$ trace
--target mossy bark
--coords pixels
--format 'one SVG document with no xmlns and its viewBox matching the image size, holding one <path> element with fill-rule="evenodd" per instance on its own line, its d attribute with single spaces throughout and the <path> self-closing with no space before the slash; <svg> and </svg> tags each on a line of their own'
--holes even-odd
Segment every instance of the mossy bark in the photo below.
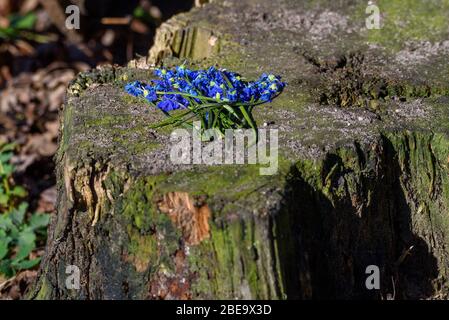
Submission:
<svg viewBox="0 0 449 320">
<path fill-rule="evenodd" d="M 218 1 L 174 18 L 160 29 L 147 63 L 171 65 L 186 60 L 195 68 L 215 64 L 237 71 L 250 78 L 266 70 L 281 74 L 288 83 L 286 91 L 269 106 L 254 111 L 257 122 L 279 130 L 279 170 L 274 176 L 260 176 L 258 165 L 173 165 L 169 159 L 170 145 L 169 130 L 152 130 L 148 125 L 163 118 L 142 101 L 128 97 L 123 91 L 123 84 L 133 79 L 148 79 L 152 72 L 146 69 L 105 67 L 82 75 L 71 84 L 61 118 L 62 127 L 58 157 L 58 213 L 51 225 L 47 250 L 35 285 L 28 297 L 42 299 L 176 299 L 227 298 L 270 299 L 353 298 L 386 299 L 447 298 L 449 294 L 449 97 L 449 64 L 444 58 L 446 25 L 430 25 L 428 31 L 404 32 L 395 29 L 421 21 L 419 15 L 429 14 L 424 7 L 416 8 L 417 15 L 397 16 L 396 7 L 387 6 L 385 16 L 411 20 L 401 24 L 385 21 L 385 38 L 359 27 L 364 25 L 365 1 L 315 1 L 306 5 L 291 1 Z M 367 290 L 365 269 L 370 265 L 377 265 L 381 272 L 381 290 Z M 67 265 L 79 266 L 81 279 L 79 290 L 67 289 Z M 387 32 L 394 32 L 404 38 L 395 37 Z"/>
</svg>

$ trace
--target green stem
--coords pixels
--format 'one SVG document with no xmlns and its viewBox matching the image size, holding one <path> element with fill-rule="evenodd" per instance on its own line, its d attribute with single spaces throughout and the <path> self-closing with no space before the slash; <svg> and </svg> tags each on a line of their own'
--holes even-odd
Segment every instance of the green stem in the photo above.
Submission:
<svg viewBox="0 0 449 320">
<path fill-rule="evenodd" d="M 252 118 L 247 112 L 245 108 L 244 107 L 240 107 L 240 111 L 241 111 L 244 117 L 249 124 L 253 130 L 256 138 L 256 143 L 258 140 L 258 134 L 257 127 L 254 120 Z"/>
<path fill-rule="evenodd" d="M 179 91 L 167 92 L 160 91 L 156 91 L 156 94 L 159 95 L 181 95 L 186 97 L 195 98 L 208 101 L 212 101 L 217 102 L 217 100 L 216 99 L 203 96 L 197 96 L 190 94 L 184 93 Z"/>
</svg>

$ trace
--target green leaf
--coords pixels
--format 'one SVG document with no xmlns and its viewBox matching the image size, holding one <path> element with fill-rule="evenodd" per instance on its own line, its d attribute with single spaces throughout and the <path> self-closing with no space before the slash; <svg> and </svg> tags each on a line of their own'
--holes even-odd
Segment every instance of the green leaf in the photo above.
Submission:
<svg viewBox="0 0 449 320">
<path fill-rule="evenodd" d="M 14 226 L 12 221 L 9 215 L 3 214 L 4 215 L 0 215 L 0 230 L 4 230 L 8 231 L 12 229 L 11 228 L 15 227 Z"/>
<path fill-rule="evenodd" d="M 13 260 L 13 264 L 16 264 L 29 256 L 29 255 L 35 247 L 34 243 L 32 244 L 28 244 L 20 246 L 19 245 L 19 250 Z"/>
<path fill-rule="evenodd" d="M 3 175 L 10 176 L 12 174 L 14 167 L 10 164 L 7 163 L 0 166 L 0 174 Z"/>
<path fill-rule="evenodd" d="M 0 28 L 0 38 L 5 39 L 9 39 L 11 37 L 10 34 L 10 33 L 12 29 L 10 28 Z"/>
<path fill-rule="evenodd" d="M 16 269 L 20 270 L 29 269 L 35 266 L 39 263 L 41 259 L 39 258 L 34 258 L 36 259 L 29 260 L 25 260 L 18 262 L 12 262 L 11 265 Z"/>
<path fill-rule="evenodd" d="M 11 241 L 11 238 L 7 237 L 3 237 L 1 238 L 0 239 L 0 260 L 4 259 L 7 255 L 9 251 L 9 247 L 8 247 Z"/>
<path fill-rule="evenodd" d="M 20 232 L 18 228 L 12 222 L 8 229 L 9 233 L 9 236 L 17 242 L 18 237 L 19 239 Z"/>
<path fill-rule="evenodd" d="M 7 143 L 9 144 L 4 144 L 4 145 L 0 147 L 0 153 L 2 153 L 12 151 L 15 149 L 16 145 L 17 144 L 11 143 Z"/>
<path fill-rule="evenodd" d="M 22 224 L 24 220 L 25 214 L 28 208 L 28 204 L 26 202 L 22 202 L 19 206 L 11 211 L 11 218 L 14 223 L 14 224 L 18 225 Z"/>
<path fill-rule="evenodd" d="M 27 194 L 26 190 L 22 187 L 20 186 L 16 186 L 11 190 L 11 194 L 18 197 L 22 198 L 26 196 Z"/>
<path fill-rule="evenodd" d="M 3 193 L 0 193 L 0 205 L 5 206 L 8 204 L 9 200 L 9 196 Z"/>
<path fill-rule="evenodd" d="M 18 242 L 19 246 L 24 246 L 34 244 L 36 237 L 32 228 L 28 227 L 27 227 L 19 233 L 18 238 Z"/>
<path fill-rule="evenodd" d="M 143 18 L 145 15 L 145 11 L 142 7 L 138 6 L 139 7 L 136 7 L 133 13 L 133 16 L 136 18 Z"/>
<path fill-rule="evenodd" d="M 235 118 L 240 119 L 235 110 L 233 109 L 235 108 L 233 108 L 228 105 L 224 105 L 223 107 L 231 113 Z"/>
<path fill-rule="evenodd" d="M 7 276 L 5 277 L 9 277 L 8 278 L 13 276 L 14 274 L 14 273 L 10 265 L 11 264 L 9 260 L 2 260 L 4 261 L 0 261 L 0 274 L 3 274 Z"/>
<path fill-rule="evenodd" d="M 30 13 L 24 16 L 13 16 L 10 23 L 12 28 L 19 29 L 32 29 L 34 26 L 37 19 L 37 17 L 34 13 Z"/>
<path fill-rule="evenodd" d="M 8 163 L 12 157 L 13 155 L 13 153 L 11 152 L 4 152 L 3 154 L 3 151 L 0 155 L 0 162 L 3 163 Z"/>
<path fill-rule="evenodd" d="M 31 252 L 31 251 L 35 249 L 35 243 L 36 237 L 32 229 L 31 228 L 27 228 L 18 234 L 18 251 L 15 258 L 14 257 L 14 261 L 20 261 L 27 257 Z"/>
<path fill-rule="evenodd" d="M 29 222 L 29 224 L 30 228 L 34 230 L 45 227 L 47 226 L 50 220 L 50 214 L 34 213 L 31 218 Z"/>
<path fill-rule="evenodd" d="M 258 140 L 258 132 L 257 127 L 254 121 L 250 115 L 248 114 L 246 109 L 244 109 L 246 108 L 242 106 L 241 105 L 240 110 L 244 116 L 245 119 L 251 127 L 255 136 L 255 141 L 250 142 L 250 145 L 257 142 Z"/>
</svg>

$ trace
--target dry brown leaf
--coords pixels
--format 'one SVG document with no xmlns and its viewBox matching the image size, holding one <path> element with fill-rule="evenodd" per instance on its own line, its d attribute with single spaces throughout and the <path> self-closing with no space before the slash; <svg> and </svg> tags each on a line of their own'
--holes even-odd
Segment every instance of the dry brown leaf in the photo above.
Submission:
<svg viewBox="0 0 449 320">
<path fill-rule="evenodd" d="M 38 157 L 39 156 L 35 153 L 31 154 L 20 154 L 12 158 L 12 161 L 15 166 L 16 171 L 19 172 L 23 172 L 31 165 L 35 162 Z"/>
<path fill-rule="evenodd" d="M 55 121 L 45 123 L 45 127 L 50 136 L 55 138 L 58 136 L 59 130 L 60 125 L 59 120 L 55 120 Z"/>
<path fill-rule="evenodd" d="M 83 72 L 89 70 L 90 68 L 90 67 L 87 63 L 81 62 L 75 62 L 74 64 L 73 62 L 73 67 L 79 72 Z"/>
<path fill-rule="evenodd" d="M 57 191 L 55 186 L 52 187 L 47 189 L 43 191 L 40 195 L 40 197 L 38 203 L 37 211 L 40 212 L 54 212 L 56 207 Z"/>
<path fill-rule="evenodd" d="M 131 30 L 137 33 L 139 33 L 143 34 L 149 32 L 149 29 L 147 25 L 142 22 L 138 20 L 133 20 L 131 24 Z"/>
<path fill-rule="evenodd" d="M 114 31 L 109 29 L 110 30 L 106 30 L 106 31 L 103 35 L 101 39 L 101 43 L 105 46 L 111 46 L 113 43 L 115 39 L 115 33 Z"/>
<path fill-rule="evenodd" d="M 5 281 L 5 282 L 0 283 L 0 299 L 5 300 L 17 300 L 23 298 L 26 290 L 35 279 L 37 275 L 37 271 L 28 270 L 19 273 L 14 277 Z"/>
<path fill-rule="evenodd" d="M 39 3 L 39 1 L 37 0 L 25 0 L 21 6 L 20 8 L 20 12 L 21 14 L 25 14 L 36 9 L 36 8 Z"/>
<path fill-rule="evenodd" d="M 0 16 L 0 28 L 7 28 L 9 25 L 9 19 L 4 16 Z M 0 6 L 0 10 L 1 12 L 1 8 Z"/>
<path fill-rule="evenodd" d="M 48 157 L 54 155 L 57 149 L 57 145 L 53 142 L 53 138 L 50 134 L 47 133 L 43 134 L 38 134 L 30 135 L 27 143 L 24 147 L 24 152 L 29 153 L 36 153 L 42 156 Z"/>
<path fill-rule="evenodd" d="M 14 45 L 18 48 L 21 55 L 31 55 L 35 53 L 35 49 L 34 48 L 31 44 L 26 41 L 19 39 L 14 42 Z"/>
<path fill-rule="evenodd" d="M 1 65 L 0 71 L 1 77 L 5 79 L 6 81 L 10 81 L 12 78 L 12 77 L 9 66 L 5 65 L 3 65 L 2 67 Z"/>
<path fill-rule="evenodd" d="M 49 97 L 48 95 L 49 103 L 49 111 L 57 111 L 62 104 L 63 102 L 63 98 L 65 94 L 66 90 L 66 86 L 61 85 L 56 89 L 52 91 L 49 92 Z"/>
</svg>

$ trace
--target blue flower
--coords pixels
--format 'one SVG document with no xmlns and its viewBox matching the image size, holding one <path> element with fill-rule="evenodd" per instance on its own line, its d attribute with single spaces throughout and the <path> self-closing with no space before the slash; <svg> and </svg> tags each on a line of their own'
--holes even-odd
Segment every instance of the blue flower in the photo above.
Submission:
<svg viewBox="0 0 449 320">
<path fill-rule="evenodd" d="M 252 100 L 257 101 L 258 99 L 258 94 L 257 89 L 254 85 L 250 83 L 242 89 L 239 95 L 239 100 L 243 102 L 249 102 Z"/>
<path fill-rule="evenodd" d="M 138 81 L 135 81 L 131 83 L 128 83 L 125 87 L 126 92 L 136 97 L 138 97 L 142 95 L 143 93 L 143 85 L 142 83 Z"/>
<path fill-rule="evenodd" d="M 207 89 L 207 96 L 211 98 L 213 98 L 219 100 L 223 94 L 223 89 L 222 87 L 217 85 L 214 81 L 213 81 L 209 83 L 209 87 Z"/>
<path fill-rule="evenodd" d="M 274 96 L 272 92 L 268 90 L 266 90 L 262 92 L 260 97 L 260 101 L 267 102 L 271 102 L 273 97 Z"/>
<path fill-rule="evenodd" d="M 176 67 L 177 75 L 177 76 L 181 77 L 185 77 L 187 76 L 187 72 L 190 71 L 184 66 L 186 65 L 180 65 L 182 66 L 178 66 Z"/>
<path fill-rule="evenodd" d="M 172 85 L 169 81 L 165 80 L 155 80 L 154 83 L 154 87 L 156 91 L 166 92 L 173 91 Z"/>
<path fill-rule="evenodd" d="M 281 77 L 271 74 L 264 73 L 255 81 L 248 81 L 237 73 L 223 69 L 219 69 L 213 66 L 203 70 L 190 70 L 184 64 L 172 69 L 156 69 L 154 73 L 156 77 L 146 83 L 136 81 L 126 84 L 125 90 L 128 94 L 146 99 L 149 103 L 167 114 L 175 110 L 188 108 L 189 112 L 179 113 L 180 119 L 188 122 L 191 118 L 191 114 L 205 124 L 204 130 L 209 129 L 219 130 L 223 135 L 226 128 L 246 128 L 251 127 L 256 130 L 257 124 L 245 112 L 250 114 L 254 106 L 260 104 L 271 101 L 282 92 L 286 84 L 281 81 Z M 169 119 L 155 127 L 164 126 L 174 122 Z M 230 108 L 243 108 L 240 113 L 233 112 Z"/>
<path fill-rule="evenodd" d="M 200 97 L 211 98 L 218 101 L 228 102 L 229 104 L 242 103 L 260 103 L 271 101 L 275 97 L 282 92 L 286 84 L 281 81 L 281 77 L 271 74 L 264 73 L 255 81 L 251 82 L 247 81 L 237 73 L 222 69 L 212 66 L 207 69 L 199 70 L 190 70 L 185 65 L 181 65 L 172 70 L 168 69 L 156 69 L 154 72 L 158 79 L 153 80 L 147 84 L 137 81 L 129 83 L 125 86 L 125 91 L 130 94 L 137 97 L 142 96 L 150 102 L 156 103 L 158 108 L 168 112 L 176 109 L 189 107 L 191 103 L 200 105 L 205 100 Z"/>
<path fill-rule="evenodd" d="M 155 69 L 154 74 L 158 77 L 163 79 L 166 80 L 173 77 L 176 74 L 173 71 L 165 69 Z"/>
<path fill-rule="evenodd" d="M 238 95 L 237 90 L 233 89 L 233 90 L 227 92 L 227 99 L 231 102 L 237 102 L 238 98 Z"/>
<path fill-rule="evenodd" d="M 157 106 L 158 108 L 166 112 L 167 112 L 181 108 L 180 104 L 176 101 L 171 99 L 166 98 L 162 100 L 157 104 Z"/>
<path fill-rule="evenodd" d="M 157 94 L 156 93 L 155 88 L 149 85 L 145 85 L 143 92 L 144 93 L 142 93 L 146 100 L 147 100 L 150 102 L 155 102 L 158 98 Z"/>
</svg>

